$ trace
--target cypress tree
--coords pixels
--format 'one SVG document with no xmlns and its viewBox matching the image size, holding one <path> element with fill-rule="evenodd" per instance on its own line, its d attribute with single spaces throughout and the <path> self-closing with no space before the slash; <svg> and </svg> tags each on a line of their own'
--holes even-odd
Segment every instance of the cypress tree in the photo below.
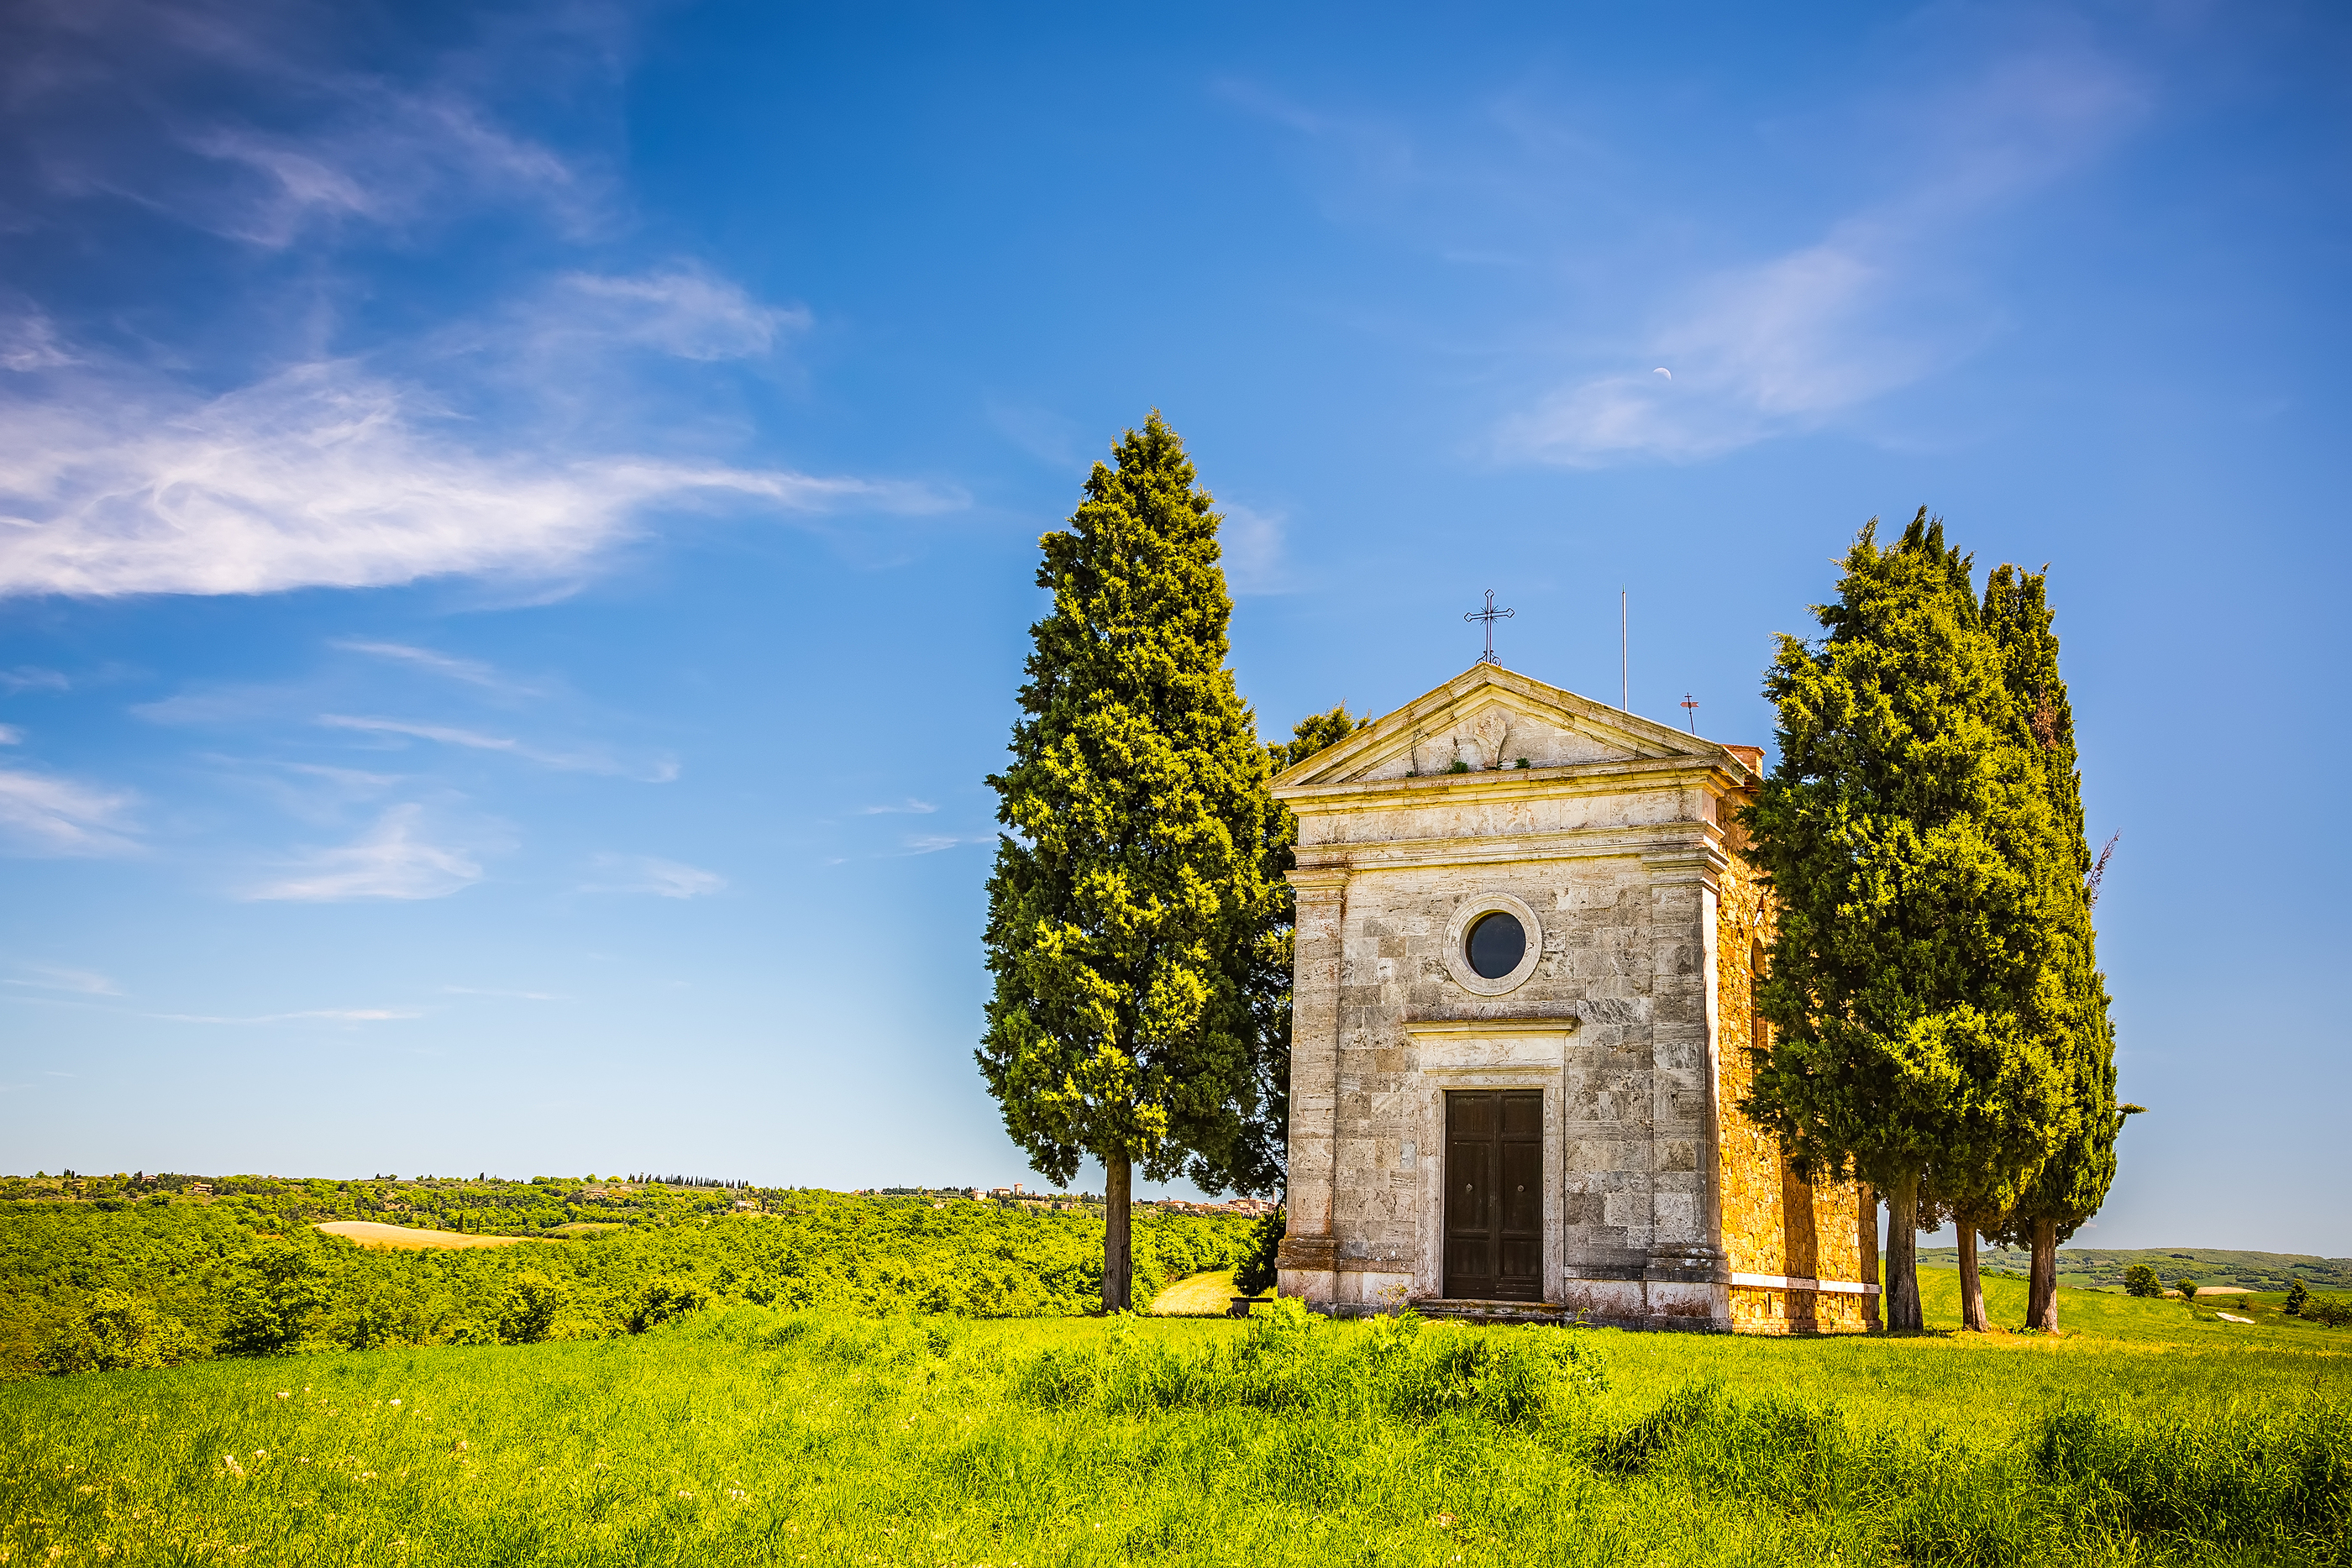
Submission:
<svg viewBox="0 0 2352 1568">
<path fill-rule="evenodd" d="M 978 1061 L 1012 1136 L 1049 1179 L 1066 1184 L 1089 1154 L 1106 1169 L 1105 1311 L 1131 1306 L 1131 1176 L 1136 1161 L 1153 1180 L 1182 1174 L 1207 1189 L 1265 1190 L 1279 1179 L 1281 1062 L 1288 977 L 1281 884 L 1269 877 L 1279 853 L 1267 756 L 1226 664 L 1231 602 L 1219 562 L 1218 516 L 1179 439 L 1156 412 L 1114 447 L 1115 465 L 1096 464 L 1067 528 L 1043 536 L 1037 585 L 1053 592 L 1052 611 L 1034 625 L 1007 769 L 991 778 L 1003 827 L 990 892 L 986 943 L 994 988 Z"/>
<path fill-rule="evenodd" d="M 2113 1030 L 2104 977 L 2096 967 L 2092 854 L 2087 841 L 2071 705 L 2058 665 L 2059 645 L 2046 596 L 2046 577 L 2004 564 L 1990 575 L 1984 593 L 1983 620 L 2001 651 L 2011 721 L 2035 766 L 2035 782 L 2048 803 L 2052 839 L 2046 852 L 2057 873 L 2051 928 L 2056 995 L 2042 1024 L 2049 1049 L 2065 1074 L 2066 1109 L 2055 1148 L 1987 1232 L 1989 1239 L 2032 1248 L 2027 1328 L 2056 1331 L 2055 1250 L 2101 1207 L 2116 1173 L 2116 1142 L 2125 1118 L 2142 1108 L 2116 1103 Z"/>
<path fill-rule="evenodd" d="M 1968 560 L 1922 509 L 1893 548 L 1877 548 L 1874 518 L 1845 556 L 1837 601 L 1813 611 L 1828 635 L 1817 643 L 1784 635 L 1764 687 L 1778 706 L 1780 761 L 1748 814 L 1755 852 L 1772 881 L 1780 912 L 1759 1006 L 1773 1027 L 1769 1046 L 1750 1052 L 1758 1070 L 1743 1109 L 1774 1132 L 1799 1173 L 1858 1174 L 1889 1197 L 1887 1326 L 1920 1329 L 1915 1231 L 1941 1205 L 1974 1200 L 2042 1160 L 2063 1106 L 2062 1077 L 2030 1024 L 2035 989 L 2044 985 L 2045 805 L 2026 774 L 2032 764 L 2010 732 L 2000 650 L 1983 626 Z"/>
</svg>

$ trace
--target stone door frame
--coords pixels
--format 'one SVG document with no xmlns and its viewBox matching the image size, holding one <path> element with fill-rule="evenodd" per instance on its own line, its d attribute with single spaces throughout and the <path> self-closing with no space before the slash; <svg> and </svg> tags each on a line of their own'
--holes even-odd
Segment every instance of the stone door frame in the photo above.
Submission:
<svg viewBox="0 0 2352 1568">
<path fill-rule="evenodd" d="M 1533 1090 L 1543 1093 L 1542 1213 L 1542 1301 L 1555 1304 L 1562 1299 L 1565 1260 L 1564 1195 L 1567 1040 L 1579 1026 L 1574 1018 L 1405 1021 L 1402 1026 L 1413 1047 L 1407 1071 L 1406 1105 L 1417 1141 L 1412 1161 L 1419 1200 L 1417 1249 L 1406 1291 L 1410 1302 L 1443 1303 L 1444 1298 L 1444 1177 L 1447 1091 Z"/>
</svg>

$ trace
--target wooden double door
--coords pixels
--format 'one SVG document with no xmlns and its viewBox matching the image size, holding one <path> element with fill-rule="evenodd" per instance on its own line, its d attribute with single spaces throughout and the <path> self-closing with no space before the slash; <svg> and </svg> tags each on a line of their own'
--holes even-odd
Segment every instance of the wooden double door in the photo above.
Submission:
<svg viewBox="0 0 2352 1568">
<path fill-rule="evenodd" d="M 1444 1296 L 1453 1299 L 1541 1301 L 1542 1236 L 1543 1092 L 1507 1091 L 1449 1091 L 1446 1097 Z"/>
</svg>

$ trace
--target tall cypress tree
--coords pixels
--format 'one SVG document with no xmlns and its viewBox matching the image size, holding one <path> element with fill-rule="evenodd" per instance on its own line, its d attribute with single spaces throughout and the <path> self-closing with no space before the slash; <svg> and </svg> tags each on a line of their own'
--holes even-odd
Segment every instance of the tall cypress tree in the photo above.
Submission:
<svg viewBox="0 0 2352 1568">
<path fill-rule="evenodd" d="M 2116 1173 L 2116 1141 L 2125 1118 L 2142 1108 L 2116 1103 L 2113 1026 L 2103 976 L 2096 967 L 2091 857 L 2085 829 L 2070 697 L 2059 670 L 2059 649 L 2043 576 L 2004 564 L 1990 575 L 1983 597 L 1983 620 L 2001 651 L 2012 725 L 2035 765 L 2034 779 L 2048 803 L 2052 841 L 2046 852 L 2058 874 L 2051 928 L 2056 995 L 2043 1022 L 2049 1049 L 2065 1073 L 2067 1098 L 2064 1120 L 2054 1150 L 1985 1233 L 1993 1239 L 2030 1246 L 2032 1257 L 2026 1327 L 2056 1330 L 2055 1249 L 2101 1207 Z"/>
<path fill-rule="evenodd" d="M 2063 1103 L 2062 1078 L 2027 1021 L 2043 974 L 2043 801 L 2027 776 L 2031 764 L 2003 723 L 2008 706 L 1999 650 L 1982 624 L 1969 561 L 1922 509 L 1894 548 L 1877 548 L 1874 518 L 1846 555 L 1836 603 L 1814 607 L 1825 641 L 1784 637 L 1764 688 L 1778 706 L 1780 760 L 1748 815 L 1756 852 L 1773 881 L 1780 915 L 1759 1006 L 1774 1027 L 1743 1108 L 1774 1132 L 1799 1172 L 1857 1173 L 1889 1196 L 1888 1327 L 1920 1329 L 1915 1232 L 1923 1214 L 2012 1165 L 2041 1162 Z"/>
<path fill-rule="evenodd" d="M 1088 1154 L 1106 1167 L 1105 1311 L 1130 1307 L 1132 1166 L 1159 1180 L 1181 1173 L 1205 1187 L 1263 1190 L 1277 1179 L 1281 1134 L 1269 1096 L 1287 1011 L 1272 1000 L 1282 903 L 1270 875 L 1278 826 L 1266 788 L 1269 762 L 1226 664 L 1231 602 L 1219 563 L 1218 517 L 1178 438 L 1155 412 L 1094 467 L 1067 528 L 1044 536 L 1037 584 L 1053 591 L 1053 610 L 1034 625 L 1007 769 L 987 780 L 999 793 L 1001 834 L 985 935 L 995 987 L 978 1061 L 1012 1136 L 1044 1175 L 1066 1183 Z"/>
</svg>

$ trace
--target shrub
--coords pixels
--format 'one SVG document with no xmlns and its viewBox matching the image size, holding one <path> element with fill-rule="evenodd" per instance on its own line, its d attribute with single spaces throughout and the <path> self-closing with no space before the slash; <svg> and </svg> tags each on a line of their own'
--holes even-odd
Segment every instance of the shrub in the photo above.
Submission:
<svg viewBox="0 0 2352 1568">
<path fill-rule="evenodd" d="M 520 1270 L 509 1279 L 499 1328 L 500 1340 L 509 1343 L 540 1343 L 551 1337 L 570 1297 L 563 1286 L 538 1270 Z"/>
<path fill-rule="evenodd" d="M 2134 1297 L 2149 1298 L 2159 1297 L 2162 1293 L 2162 1287 L 2155 1270 L 2147 1264 L 2134 1264 L 2126 1269 L 2124 1275 L 2124 1287 L 2126 1294 Z"/>
<path fill-rule="evenodd" d="M 160 1316 L 146 1302 L 114 1290 L 94 1291 L 83 1311 L 56 1331 L 38 1355 L 44 1371 L 54 1375 L 176 1365 L 199 1358 L 200 1347 L 178 1322 Z"/>
<path fill-rule="evenodd" d="M 2308 1299 L 2300 1314 L 2306 1320 L 2332 1329 L 2352 1322 L 2352 1299 L 2313 1295 Z"/>
<path fill-rule="evenodd" d="M 2193 1302 L 2199 1291 L 2199 1284 L 2193 1278 L 2183 1276 L 2177 1280 L 2174 1287 L 2185 1303 Z"/>
<path fill-rule="evenodd" d="M 2310 1298 L 2310 1293 L 2304 1281 L 2298 1278 L 2291 1281 L 2283 1310 L 2286 1315 L 2300 1315 Z"/>
<path fill-rule="evenodd" d="M 1257 1221 L 1249 1234 L 1248 1249 L 1236 1268 L 1234 1279 L 1236 1294 L 1255 1297 L 1277 1283 L 1276 1253 L 1286 1232 L 1286 1214 L 1279 1207 Z"/>
<path fill-rule="evenodd" d="M 709 1293 L 696 1282 L 665 1277 L 655 1280 L 645 1288 L 626 1321 L 630 1332 L 637 1334 L 678 1316 L 701 1310 L 709 1302 Z"/>
<path fill-rule="evenodd" d="M 233 1355 L 266 1355 L 290 1352 L 303 1338 L 312 1319 L 327 1302 L 328 1294 L 316 1260 L 306 1249 L 282 1239 L 266 1239 L 242 1260 L 244 1277 L 227 1293 L 226 1325 L 219 1346 L 223 1354 Z"/>
</svg>

